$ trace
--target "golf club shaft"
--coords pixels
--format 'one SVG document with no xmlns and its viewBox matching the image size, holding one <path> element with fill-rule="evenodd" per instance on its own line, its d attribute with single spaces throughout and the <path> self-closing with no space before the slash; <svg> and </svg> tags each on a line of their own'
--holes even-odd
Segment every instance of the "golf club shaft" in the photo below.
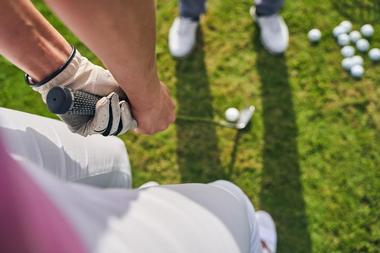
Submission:
<svg viewBox="0 0 380 253">
<path fill-rule="evenodd" d="M 217 121 L 210 118 L 198 117 L 189 116 L 183 115 L 177 115 L 176 117 L 176 121 L 182 121 L 204 123 L 212 124 L 223 127 L 231 128 L 235 128 L 235 125 L 231 123 L 223 121 Z"/>
</svg>

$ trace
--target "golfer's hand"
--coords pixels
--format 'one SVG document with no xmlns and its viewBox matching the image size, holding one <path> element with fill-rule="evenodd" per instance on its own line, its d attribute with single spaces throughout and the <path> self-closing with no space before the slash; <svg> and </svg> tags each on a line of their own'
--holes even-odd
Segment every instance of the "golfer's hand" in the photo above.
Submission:
<svg viewBox="0 0 380 253">
<path fill-rule="evenodd" d="M 94 117 L 69 114 L 67 113 L 59 116 L 68 126 L 71 131 L 84 136 L 95 134 L 101 134 L 104 136 L 115 135 L 119 135 L 124 133 L 131 129 L 136 128 L 137 124 L 133 117 L 132 117 L 129 105 L 126 101 L 120 101 L 118 96 L 114 91 L 106 97 L 101 98 L 96 105 L 96 111 Z"/>
<path fill-rule="evenodd" d="M 133 105 L 133 115 L 137 121 L 138 127 L 136 130 L 136 132 L 150 135 L 167 129 L 169 125 L 175 121 L 175 106 L 168 89 L 163 83 L 159 83 L 159 88 L 156 94 L 146 101 L 149 105 L 139 106 Z"/>
<path fill-rule="evenodd" d="M 74 91 L 79 90 L 94 94 L 103 97 L 97 104 L 95 117 L 89 117 L 74 115 L 58 115 L 68 126 L 71 131 L 85 136 L 93 134 L 114 135 L 122 134 L 136 127 L 136 123 L 132 118 L 129 106 L 125 100 L 127 99 L 125 94 L 109 71 L 92 63 L 86 58 L 80 55 L 79 51 L 74 51 L 64 68 L 50 78 L 40 83 L 34 83 L 27 75 L 27 82 L 31 85 L 33 89 L 41 94 L 44 101 L 46 101 L 46 97 L 51 88 L 58 86 L 66 87 Z"/>
</svg>

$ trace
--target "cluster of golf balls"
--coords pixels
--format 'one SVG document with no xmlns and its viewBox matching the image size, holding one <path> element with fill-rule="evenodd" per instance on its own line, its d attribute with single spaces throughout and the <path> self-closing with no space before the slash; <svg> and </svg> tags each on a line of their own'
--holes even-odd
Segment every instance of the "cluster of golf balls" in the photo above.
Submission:
<svg viewBox="0 0 380 253">
<path fill-rule="evenodd" d="M 335 38 L 338 45 L 341 46 L 341 53 L 343 57 L 341 64 L 343 68 L 350 73 L 352 77 L 359 79 L 363 76 L 365 71 L 363 66 L 364 64 L 364 60 L 362 56 L 356 54 L 356 51 L 363 54 L 368 52 L 368 55 L 371 61 L 376 62 L 380 62 L 380 49 L 376 48 L 370 49 L 370 45 L 369 40 L 374 34 L 374 29 L 372 25 L 368 24 L 363 25 L 360 29 L 360 31 L 353 30 L 353 26 L 351 22 L 346 19 L 333 29 L 332 33 Z M 317 43 L 321 40 L 322 34 L 320 30 L 315 28 L 310 30 L 308 34 L 308 38 L 311 43 Z"/>
</svg>

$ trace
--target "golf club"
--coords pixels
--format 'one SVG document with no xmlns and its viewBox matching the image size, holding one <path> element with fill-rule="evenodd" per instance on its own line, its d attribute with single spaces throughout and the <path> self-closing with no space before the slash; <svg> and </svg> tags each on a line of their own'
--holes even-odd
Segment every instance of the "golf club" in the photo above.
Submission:
<svg viewBox="0 0 380 253">
<path fill-rule="evenodd" d="M 96 95 L 81 91 L 73 91 L 67 88 L 58 86 L 51 88 L 47 95 L 46 101 L 49 111 L 56 114 L 67 114 L 86 116 L 91 116 L 95 114 L 96 104 L 101 97 Z M 253 116 L 255 111 L 255 107 L 251 105 L 241 110 L 238 120 L 236 122 L 218 121 L 209 118 L 197 117 L 181 115 L 177 115 L 177 121 L 201 122 L 213 124 L 223 127 L 231 128 L 241 130 L 245 129 L 250 122 Z"/>
<path fill-rule="evenodd" d="M 255 107 L 252 105 L 240 110 L 240 114 L 238 120 L 235 122 L 230 122 L 223 120 L 217 121 L 219 120 L 214 120 L 209 118 L 199 117 L 187 116 L 181 115 L 177 115 L 177 121 L 184 121 L 206 123 L 214 124 L 218 126 L 236 129 L 238 130 L 242 130 L 246 128 L 250 122 L 253 116 L 255 111 Z"/>
</svg>

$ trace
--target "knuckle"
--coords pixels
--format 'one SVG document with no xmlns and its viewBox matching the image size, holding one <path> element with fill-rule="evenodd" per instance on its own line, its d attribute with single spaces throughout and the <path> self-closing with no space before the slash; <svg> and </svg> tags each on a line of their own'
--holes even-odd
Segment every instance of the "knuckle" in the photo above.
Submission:
<svg viewBox="0 0 380 253">
<path fill-rule="evenodd" d="M 171 115 L 171 121 L 170 119 L 171 123 L 172 123 L 176 121 L 176 115 L 174 114 Z"/>
<path fill-rule="evenodd" d="M 156 131 L 151 129 L 147 131 L 146 130 L 145 134 L 150 135 L 152 135 L 156 133 Z"/>
</svg>

